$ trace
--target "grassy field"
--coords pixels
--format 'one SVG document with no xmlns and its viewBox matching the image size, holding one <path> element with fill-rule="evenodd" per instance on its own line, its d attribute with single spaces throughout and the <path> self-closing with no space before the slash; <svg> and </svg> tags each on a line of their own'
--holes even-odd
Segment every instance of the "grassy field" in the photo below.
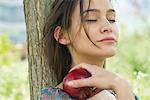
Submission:
<svg viewBox="0 0 150 100">
<path fill-rule="evenodd" d="M 145 35 L 133 34 L 135 35 L 122 35 L 120 38 L 119 46 L 118 47 L 118 51 L 117 55 L 107 60 L 107 69 L 115 72 L 119 73 L 131 81 L 133 85 L 134 92 L 139 96 L 140 100 L 150 100 L 150 91 L 149 87 L 150 81 L 150 54 L 149 49 L 150 51 L 149 39 L 150 37 Z M 28 65 L 27 60 L 20 60 L 19 53 L 12 53 L 12 45 L 7 36 L 0 36 L 0 72 L 0 100 L 29 100 L 29 95 L 28 74 Z"/>
<path fill-rule="evenodd" d="M 27 60 L 20 60 L 20 52 L 16 51 L 14 51 L 14 47 L 13 46 L 6 35 L 0 35 L 0 100 L 29 100 L 29 93 L 28 76 L 28 69 L 27 64 L 28 66 Z"/>
<path fill-rule="evenodd" d="M 27 61 L 17 61 L 19 62 L 15 62 L 10 65 L 12 66 L 4 66 L 0 68 L 1 71 L 0 76 L 1 77 L 0 80 L 0 100 L 29 100 L 29 91 L 28 78 L 27 74 L 28 75 L 27 65 Z"/>
<path fill-rule="evenodd" d="M 116 72 L 122 75 L 126 78 L 130 80 L 133 85 L 134 92 L 139 96 L 140 100 L 150 100 L 150 85 L 149 87 L 150 81 L 150 55 L 150 51 L 149 39 L 150 37 L 147 35 L 133 34 L 135 35 L 122 35 L 120 39 L 120 42 L 118 48 L 118 54 L 112 58 L 107 61 L 107 68 L 112 71 Z"/>
</svg>

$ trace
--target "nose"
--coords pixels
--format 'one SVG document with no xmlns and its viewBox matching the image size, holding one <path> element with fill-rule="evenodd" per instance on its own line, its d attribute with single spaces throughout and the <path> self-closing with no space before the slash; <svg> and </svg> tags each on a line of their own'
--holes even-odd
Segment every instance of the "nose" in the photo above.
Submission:
<svg viewBox="0 0 150 100">
<path fill-rule="evenodd" d="M 112 33 L 113 29 L 111 24 L 109 23 L 111 22 L 105 22 L 105 24 L 100 28 L 100 32 L 103 33 Z"/>
</svg>

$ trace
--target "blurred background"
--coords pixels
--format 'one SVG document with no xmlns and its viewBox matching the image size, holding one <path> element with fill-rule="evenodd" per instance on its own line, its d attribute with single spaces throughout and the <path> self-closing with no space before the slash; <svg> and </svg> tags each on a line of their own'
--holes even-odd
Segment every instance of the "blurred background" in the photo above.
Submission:
<svg viewBox="0 0 150 100">
<path fill-rule="evenodd" d="M 134 92 L 139 96 L 140 100 L 150 100 L 150 57 L 150 29 L 150 13 L 148 13 L 150 10 L 150 0 L 113 0 L 113 4 L 117 12 L 117 22 L 119 29 L 120 33 L 120 37 L 118 49 L 118 54 L 115 56 L 107 60 L 107 69 L 115 72 L 119 73 L 131 81 L 133 85 Z M 27 49 L 26 44 L 26 32 L 24 15 L 23 8 L 23 0 L 0 0 L 0 100 L 29 100 L 29 95 L 28 72 Z"/>
</svg>

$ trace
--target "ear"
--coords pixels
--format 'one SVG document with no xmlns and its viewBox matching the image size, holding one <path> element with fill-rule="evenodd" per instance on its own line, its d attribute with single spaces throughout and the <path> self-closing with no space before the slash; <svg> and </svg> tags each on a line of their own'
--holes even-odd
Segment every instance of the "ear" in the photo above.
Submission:
<svg viewBox="0 0 150 100">
<path fill-rule="evenodd" d="M 59 26 L 57 26 L 54 31 L 54 37 L 56 40 L 57 41 L 61 44 L 66 45 L 70 43 L 69 37 L 68 37 L 67 33 L 62 33 L 62 28 Z"/>
</svg>

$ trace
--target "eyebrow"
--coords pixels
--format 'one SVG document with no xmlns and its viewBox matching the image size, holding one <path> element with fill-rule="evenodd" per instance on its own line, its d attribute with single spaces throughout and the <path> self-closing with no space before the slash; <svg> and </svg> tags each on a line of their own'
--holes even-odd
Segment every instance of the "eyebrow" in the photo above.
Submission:
<svg viewBox="0 0 150 100">
<path fill-rule="evenodd" d="M 88 9 L 84 11 L 83 11 L 82 15 L 83 14 L 87 12 L 96 12 L 100 13 L 100 10 L 96 9 Z M 115 12 L 113 13 L 117 12 L 113 9 L 109 9 L 108 8 L 107 13 L 111 12 Z"/>
</svg>

